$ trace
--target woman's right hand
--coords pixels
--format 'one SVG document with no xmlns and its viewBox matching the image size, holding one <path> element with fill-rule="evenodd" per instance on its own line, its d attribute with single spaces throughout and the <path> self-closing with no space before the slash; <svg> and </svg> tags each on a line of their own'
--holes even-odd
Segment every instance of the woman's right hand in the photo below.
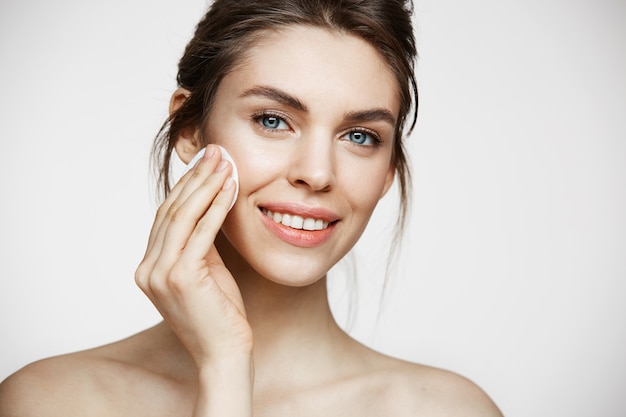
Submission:
<svg viewBox="0 0 626 417">
<path fill-rule="evenodd" d="M 222 161 L 219 147 L 209 144 L 202 159 L 176 185 L 158 210 L 151 232 L 145 255 L 135 274 L 136 283 L 150 299 L 191 355 L 199 369 L 216 364 L 216 360 L 231 358 L 237 355 L 252 355 L 252 332 L 247 320 L 241 294 L 233 277 L 227 269 L 215 247 L 214 242 L 226 216 L 235 192 L 235 185 L 229 177 L 232 168 L 228 162 Z"/>
</svg>

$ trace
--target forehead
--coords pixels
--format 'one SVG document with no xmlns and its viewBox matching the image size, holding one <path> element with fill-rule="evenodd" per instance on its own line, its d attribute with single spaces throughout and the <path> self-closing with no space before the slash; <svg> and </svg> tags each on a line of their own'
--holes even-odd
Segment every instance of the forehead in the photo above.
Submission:
<svg viewBox="0 0 626 417">
<path fill-rule="evenodd" d="M 328 101 L 348 107 L 386 107 L 396 115 L 399 110 L 399 98 L 397 82 L 392 71 L 387 63 L 374 47 L 359 37 L 337 31 L 301 25 L 295 25 L 276 30 L 259 32 L 252 46 L 246 53 L 240 64 L 223 79 L 222 85 L 233 91 L 243 91 L 254 85 L 270 85 L 293 94 L 305 102 Z"/>
</svg>

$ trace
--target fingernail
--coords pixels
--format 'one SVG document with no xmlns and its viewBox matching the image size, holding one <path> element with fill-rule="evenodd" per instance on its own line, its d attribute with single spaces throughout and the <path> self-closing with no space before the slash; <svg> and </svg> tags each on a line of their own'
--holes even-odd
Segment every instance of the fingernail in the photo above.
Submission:
<svg viewBox="0 0 626 417">
<path fill-rule="evenodd" d="M 204 158 L 208 160 L 208 159 L 212 158 L 215 154 L 215 147 L 210 145 L 208 145 L 205 151 Z"/>
<path fill-rule="evenodd" d="M 229 177 L 225 180 L 224 184 L 222 188 L 223 190 L 227 190 L 233 187 L 234 183 L 234 180 L 230 177 Z"/>
<path fill-rule="evenodd" d="M 222 160 L 217 167 L 216 172 L 218 172 L 222 171 L 226 169 L 228 165 L 228 162 L 224 160 Z"/>
</svg>

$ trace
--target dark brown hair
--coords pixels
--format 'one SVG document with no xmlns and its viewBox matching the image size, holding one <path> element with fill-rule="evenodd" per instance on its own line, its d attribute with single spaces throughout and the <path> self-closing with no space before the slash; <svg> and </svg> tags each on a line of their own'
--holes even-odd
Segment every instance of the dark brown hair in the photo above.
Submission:
<svg viewBox="0 0 626 417">
<path fill-rule="evenodd" d="M 417 89 L 414 73 L 414 62 L 417 54 L 411 19 L 413 5 L 411 1 L 397 0 L 215 0 L 206 14 L 198 24 L 194 36 L 188 44 L 180 61 L 177 79 L 179 86 L 188 90 L 191 94 L 181 107 L 167 119 L 155 139 L 153 157 L 158 173 L 159 188 L 165 197 L 169 192 L 169 161 L 176 140 L 184 129 L 199 127 L 202 132 L 210 111 L 220 82 L 243 58 L 246 52 L 255 42 L 262 31 L 298 24 L 324 28 L 354 35 L 368 42 L 381 54 L 396 77 L 400 99 L 400 107 L 396 129 L 393 153 L 401 200 L 397 227 L 402 231 L 409 207 L 411 178 L 403 138 L 413 130 L 417 114 Z M 408 115 L 412 117 L 409 128 L 404 129 Z"/>
<path fill-rule="evenodd" d="M 387 63 L 396 78 L 400 101 L 392 155 L 399 184 L 400 206 L 387 261 L 387 267 L 380 297 L 382 308 L 387 285 L 406 223 L 410 202 L 411 177 L 404 141 L 414 128 L 417 116 L 418 94 L 414 71 L 414 64 L 417 54 L 411 18 L 413 7 L 412 0 L 215 0 L 206 14 L 198 24 L 193 37 L 188 44 L 180 61 L 177 79 L 178 85 L 190 92 L 189 98 L 164 122 L 155 140 L 153 151 L 153 161 L 158 171 L 159 190 L 164 198 L 169 192 L 170 157 L 177 139 L 185 129 L 197 128 L 200 133 L 201 146 L 209 141 L 202 135 L 219 86 L 223 78 L 245 60 L 246 53 L 265 32 L 292 25 L 306 25 L 340 32 L 357 36 L 372 45 Z M 352 293 L 348 311 L 348 324 L 353 321 L 357 298 Z M 406 129 L 408 117 L 411 121 Z"/>
</svg>

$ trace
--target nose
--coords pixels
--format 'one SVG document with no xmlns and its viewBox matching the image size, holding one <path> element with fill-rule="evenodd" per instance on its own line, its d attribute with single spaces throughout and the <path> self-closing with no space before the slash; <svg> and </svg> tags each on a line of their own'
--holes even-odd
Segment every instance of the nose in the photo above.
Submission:
<svg viewBox="0 0 626 417">
<path fill-rule="evenodd" d="M 335 141 L 327 135 L 321 134 L 316 135 L 302 136 L 297 141 L 293 150 L 293 155 L 289 169 L 288 178 L 289 182 L 294 186 L 308 188 L 312 191 L 329 191 L 334 187 L 336 182 L 335 161 Z"/>
</svg>

